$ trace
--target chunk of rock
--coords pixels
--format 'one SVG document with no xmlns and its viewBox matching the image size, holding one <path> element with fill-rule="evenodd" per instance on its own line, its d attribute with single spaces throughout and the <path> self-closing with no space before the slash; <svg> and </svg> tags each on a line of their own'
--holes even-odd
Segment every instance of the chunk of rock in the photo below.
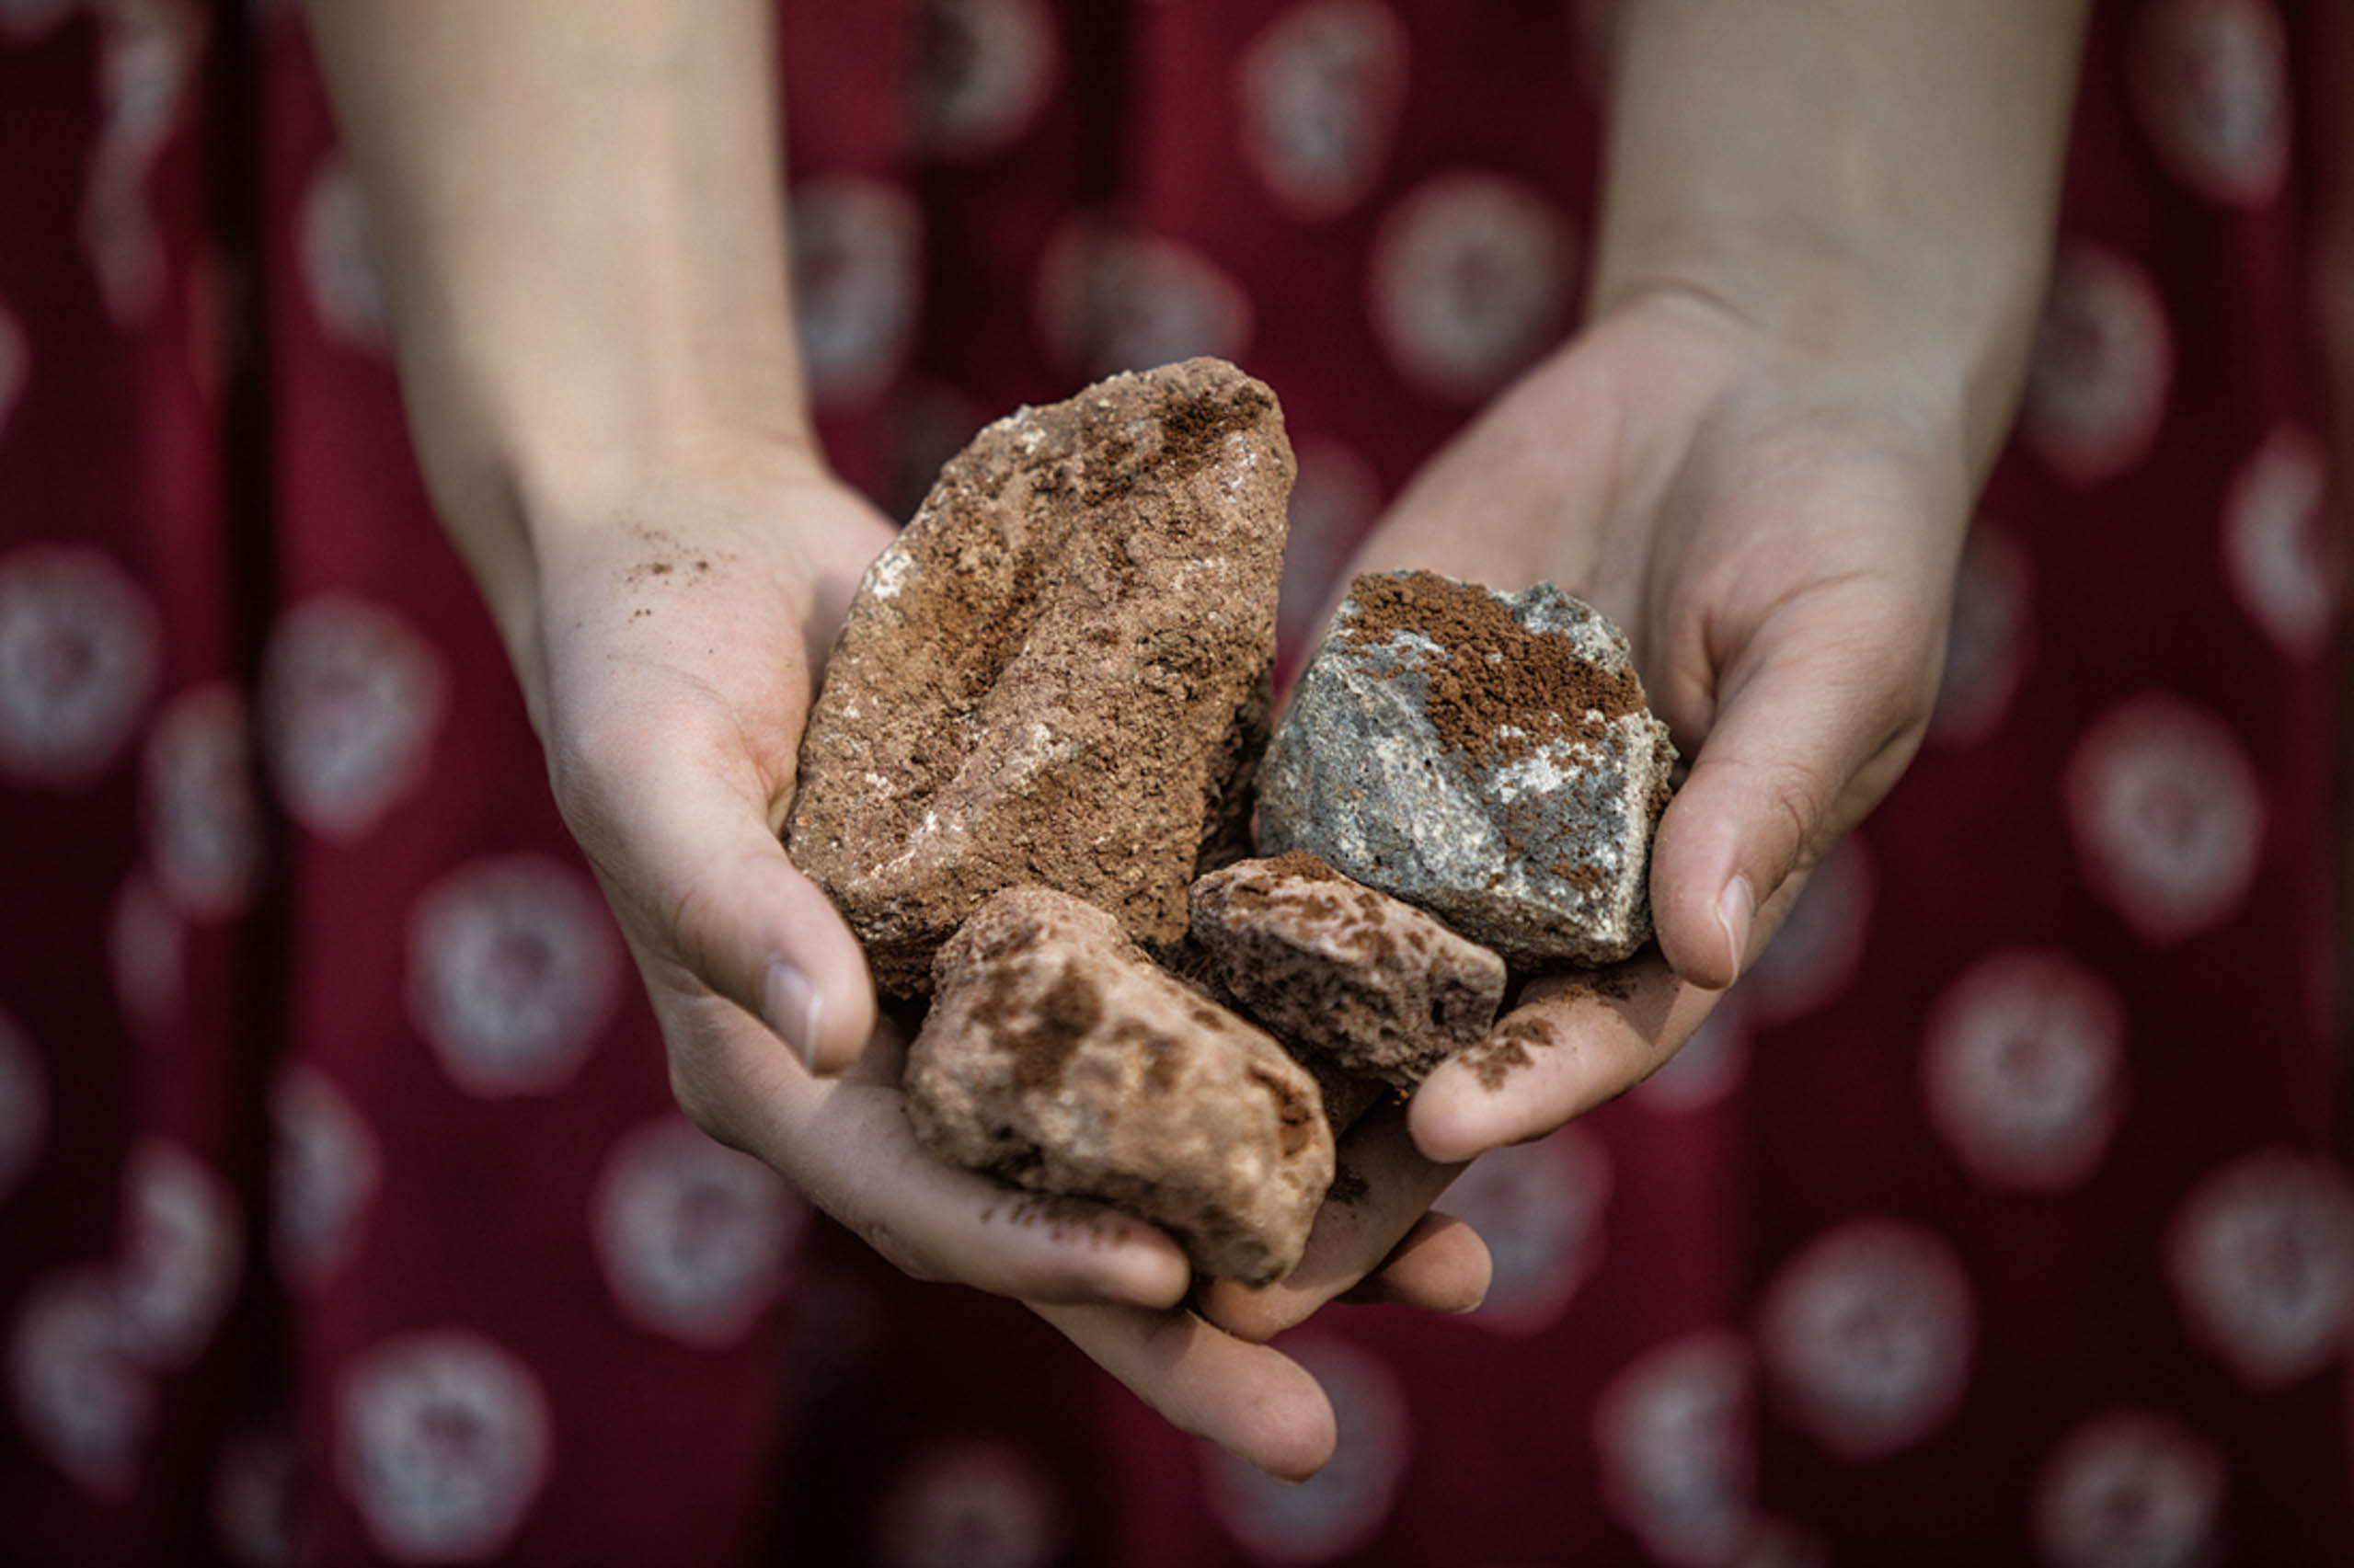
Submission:
<svg viewBox="0 0 2354 1568">
<path fill-rule="evenodd" d="M 933 1006 L 909 1054 L 904 1081 L 910 1118 L 921 1140 L 944 1160 L 1038 1190 L 1098 1200 L 1164 1227 L 1181 1242 L 1198 1270 L 1258 1286 L 1280 1277 L 1299 1262 L 1315 1212 L 1335 1175 L 1335 1150 L 1315 1079 L 1271 1038 L 1156 967 L 1106 912 L 1051 888 L 1014 887 L 990 898 L 936 955 Z"/>
<path fill-rule="evenodd" d="M 1425 572 L 1360 575 L 1303 677 L 1260 772 L 1260 840 L 1267 852 L 1308 851 L 1351 878 L 1422 908 L 1523 969 L 1617 961 L 1649 939 L 1648 848 L 1677 756 L 1665 726 L 1649 713 L 1624 635 L 1595 610 L 1548 583 L 1508 595 Z"/>
<path fill-rule="evenodd" d="M 1295 852 L 1271 859 L 1246 861 L 1197 879 L 1189 894 L 1192 940 L 1206 953 L 1208 974 L 1246 1015 L 1287 1043 L 1303 1059 L 1327 1059 L 1344 1071 L 1409 1091 L 1443 1059 L 1483 1039 L 1497 1015 L 1507 984 L 1506 964 L 1495 953 L 1457 934 L 1422 910 L 1347 878 L 1314 855 Z"/>
<path fill-rule="evenodd" d="M 1057 887 L 1112 911 L 1128 935 L 1159 948 L 1182 937 L 1187 886 L 1199 872 L 1247 853 L 1250 774 L 1266 735 L 1276 602 L 1293 462 L 1272 393 L 1223 361 L 1201 359 L 1105 381 L 1064 403 L 1019 412 L 989 427 L 948 464 L 916 518 L 863 578 L 805 732 L 787 846 L 796 864 L 823 887 L 865 944 L 879 987 L 896 996 L 924 992 L 933 955 L 973 910 L 998 889 L 1025 883 Z"/>
</svg>

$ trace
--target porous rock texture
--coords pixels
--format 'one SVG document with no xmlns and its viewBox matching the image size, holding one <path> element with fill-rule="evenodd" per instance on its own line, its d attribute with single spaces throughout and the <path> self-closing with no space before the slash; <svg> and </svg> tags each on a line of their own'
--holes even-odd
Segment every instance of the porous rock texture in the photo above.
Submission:
<svg viewBox="0 0 2354 1568">
<path fill-rule="evenodd" d="M 915 519 L 863 578 L 805 731 L 787 847 L 796 864 L 828 893 L 865 945 L 878 986 L 894 996 L 921 995 L 938 946 L 993 892 L 1024 883 L 1061 888 L 1113 912 L 1129 936 L 1162 949 L 1183 935 L 1186 887 L 1200 872 L 1248 853 L 1249 777 L 1266 736 L 1276 602 L 1293 462 L 1272 393 L 1227 363 L 1202 358 L 1102 382 L 1062 404 L 1022 410 L 987 428 L 948 464 Z"/>
<path fill-rule="evenodd" d="M 1197 879 L 1189 893 L 1192 941 L 1204 951 L 1208 975 L 1246 1015 L 1280 1039 L 1313 1068 L 1326 1059 L 1341 1070 L 1409 1092 L 1443 1059 L 1482 1039 L 1496 1018 L 1507 984 L 1507 965 L 1495 953 L 1453 933 L 1426 912 L 1349 879 L 1313 855 L 1296 852 L 1271 859 L 1244 861 Z"/>
<path fill-rule="evenodd" d="M 1265 853 L 1309 852 L 1351 878 L 1422 908 L 1522 969 L 1613 962 L 1630 955 L 1651 935 L 1648 882 L 1650 836 L 1669 796 L 1675 752 L 1665 726 L 1649 713 L 1624 635 L 1595 610 L 1548 583 L 1507 595 L 1423 571 L 1359 576 L 1302 678 L 1259 773 L 1259 832 Z"/>
<path fill-rule="evenodd" d="M 1024 887 L 1001 891 L 982 906 L 936 956 L 932 1009 L 910 1050 L 903 1082 L 910 1118 L 921 1140 L 943 1160 L 1042 1191 L 1099 1200 L 1169 1230 L 1201 1272 L 1259 1286 L 1284 1276 L 1300 1260 L 1315 1214 L 1335 1175 L 1335 1150 L 1315 1079 L 1266 1034 L 1206 1000 L 1131 943 L 1109 914 L 1054 889 Z"/>
</svg>

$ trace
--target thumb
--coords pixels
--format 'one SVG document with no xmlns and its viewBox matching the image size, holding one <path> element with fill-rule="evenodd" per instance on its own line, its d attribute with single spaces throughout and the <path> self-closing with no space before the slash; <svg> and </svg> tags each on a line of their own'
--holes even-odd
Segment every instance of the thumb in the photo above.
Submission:
<svg viewBox="0 0 2354 1568">
<path fill-rule="evenodd" d="M 761 1020 L 812 1072 L 837 1073 L 855 1060 L 874 1031 L 878 1008 L 862 949 L 823 892 L 790 863 L 764 810 L 719 770 L 698 765 L 688 750 L 658 749 L 629 766 L 608 755 L 603 771 L 607 779 L 627 778 L 626 788 L 589 788 L 585 808 L 566 810 L 642 951 L 654 959 L 656 983 L 715 991 Z"/>
<path fill-rule="evenodd" d="M 1772 927 L 1758 917 L 1792 874 L 1809 866 L 1887 792 L 1918 745 L 1929 704 L 1920 639 L 1894 626 L 1888 635 L 1827 635 L 1816 618 L 1803 643 L 1762 633 L 1730 681 L 1688 777 L 1665 811 L 1655 838 L 1650 884 L 1656 933 L 1668 963 L 1685 982 L 1711 990 L 1729 986 L 1753 958 Z"/>
</svg>

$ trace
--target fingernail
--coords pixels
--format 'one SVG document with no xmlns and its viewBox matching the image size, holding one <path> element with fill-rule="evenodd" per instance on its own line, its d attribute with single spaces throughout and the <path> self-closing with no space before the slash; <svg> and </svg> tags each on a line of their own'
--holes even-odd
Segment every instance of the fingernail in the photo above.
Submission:
<svg viewBox="0 0 2354 1568">
<path fill-rule="evenodd" d="M 1753 891 L 1746 876 L 1737 874 L 1726 884 L 1717 902 L 1717 918 L 1728 938 L 1732 975 L 1737 979 L 1741 971 L 1755 910 Z"/>
<path fill-rule="evenodd" d="M 823 997 L 797 968 L 781 958 L 772 960 L 765 973 L 763 990 L 763 1013 L 765 1024 L 794 1050 L 805 1067 L 814 1069 Z"/>
</svg>

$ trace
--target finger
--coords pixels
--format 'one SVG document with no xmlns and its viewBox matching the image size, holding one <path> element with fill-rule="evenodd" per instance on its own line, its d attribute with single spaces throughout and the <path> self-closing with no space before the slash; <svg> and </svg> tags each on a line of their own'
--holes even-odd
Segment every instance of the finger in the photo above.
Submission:
<svg viewBox="0 0 2354 1568">
<path fill-rule="evenodd" d="M 1809 863 L 1886 788 L 1918 738 L 1921 711 L 1900 628 L 1886 635 L 1865 630 L 1846 637 L 1760 635 L 1752 672 L 1730 683 L 1688 777 L 1661 818 L 1652 849 L 1651 909 L 1660 948 L 1676 972 L 1694 986 L 1717 990 L 1730 985 L 1759 950 L 1758 910 L 1794 872 Z M 1801 612 L 1828 616 L 1826 610 L 1799 605 Z"/>
<path fill-rule="evenodd" d="M 1156 1227 L 1097 1204 L 1022 1191 L 987 1176 L 949 1166 L 924 1149 L 910 1127 L 893 1063 L 900 1049 L 894 1030 L 879 1030 L 868 1056 L 838 1081 L 814 1080 L 717 999 L 704 998 L 687 1040 L 671 1032 L 675 1076 L 704 1080 L 679 1097 L 706 1131 L 777 1169 L 815 1203 L 901 1269 L 922 1279 L 961 1282 L 1000 1295 L 1054 1302 L 1115 1302 L 1165 1308 L 1181 1301 L 1190 1283 L 1190 1267 L 1181 1249 Z"/>
<path fill-rule="evenodd" d="M 1641 1082 L 1690 1037 L 1716 1003 L 1719 993 L 1684 984 L 1656 956 L 1610 972 L 1604 980 L 1560 978 L 1532 982 L 1520 1004 L 1476 1046 L 1440 1065 L 1418 1091 L 1408 1107 L 1408 1125 L 1418 1150 L 1434 1161 L 1463 1161 L 1491 1149 L 1539 1137 Z"/>
<path fill-rule="evenodd" d="M 699 748 L 665 737 L 613 747 L 599 755 L 602 787 L 593 788 L 582 840 L 648 951 L 677 963 L 697 982 L 759 1019 L 812 1071 L 835 1072 L 858 1057 L 874 1029 L 877 1007 L 862 949 L 822 892 L 790 864 L 756 795 L 719 746 Z"/>
<path fill-rule="evenodd" d="M 1481 1305 L 1492 1278 L 1493 1261 L 1486 1242 L 1468 1223 L 1435 1210 L 1421 1217 L 1379 1267 L 1336 1299 L 1352 1305 L 1395 1304 L 1453 1314 L 1468 1313 Z"/>
<path fill-rule="evenodd" d="M 1233 1280 L 1211 1280 L 1199 1293 L 1200 1310 L 1214 1324 L 1242 1338 L 1262 1343 L 1309 1317 L 1325 1303 L 1354 1287 L 1387 1258 L 1462 1168 L 1435 1162 L 1417 1151 L 1399 1107 L 1382 1106 L 1360 1120 L 1342 1139 L 1334 1192 L 1318 1211 L 1301 1263 L 1281 1280 L 1256 1290 Z"/>
<path fill-rule="evenodd" d="M 1154 1312 L 1118 1307 L 1031 1305 L 1035 1310 L 1097 1364 L 1178 1429 L 1205 1438 L 1279 1480 L 1305 1481 L 1330 1460 L 1338 1440 L 1337 1421 L 1326 1395 L 1307 1370 L 1272 1348 L 1233 1338 L 1188 1311 Z"/>
</svg>

